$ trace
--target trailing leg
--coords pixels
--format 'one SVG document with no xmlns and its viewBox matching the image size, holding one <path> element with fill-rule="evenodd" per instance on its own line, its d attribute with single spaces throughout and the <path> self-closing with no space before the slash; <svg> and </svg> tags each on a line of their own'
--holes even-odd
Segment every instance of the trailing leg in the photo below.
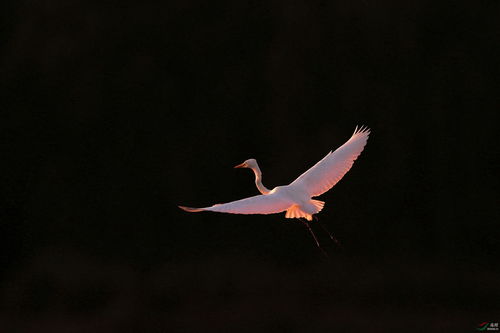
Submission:
<svg viewBox="0 0 500 333">
<path fill-rule="evenodd" d="M 327 258 L 329 257 L 327 253 L 324 251 L 320 245 L 318 240 L 310 226 L 308 222 L 303 220 L 300 221 L 306 226 L 306 227 L 309 231 L 313 238 L 316 243 L 317 246 Z"/>
<path fill-rule="evenodd" d="M 315 215 L 313 215 L 313 216 L 315 220 L 321 227 L 329 236 L 332 241 L 340 248 L 342 248 L 342 245 L 340 243 L 322 223 L 320 223 L 319 218 Z"/>
<path fill-rule="evenodd" d="M 340 248 L 342 248 L 342 246 L 338 240 L 332 235 L 324 225 L 317 220 L 318 223 L 321 227 L 329 236 L 332 241 Z"/>
</svg>

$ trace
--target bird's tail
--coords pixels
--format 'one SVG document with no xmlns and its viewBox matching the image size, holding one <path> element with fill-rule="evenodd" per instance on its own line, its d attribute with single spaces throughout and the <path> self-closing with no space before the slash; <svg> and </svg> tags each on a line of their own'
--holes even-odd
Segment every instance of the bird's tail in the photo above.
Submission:
<svg viewBox="0 0 500 333">
<path fill-rule="evenodd" d="M 315 200 L 310 200 L 310 205 L 303 207 L 298 205 L 294 205 L 287 209 L 285 217 L 288 218 L 304 218 L 310 222 L 313 218 L 313 214 L 320 212 L 323 208 L 325 203 L 323 201 Z"/>
<path fill-rule="evenodd" d="M 313 200 L 313 198 L 310 202 L 316 207 L 317 211 L 314 213 L 316 213 L 320 212 L 323 208 L 325 204 L 325 202 L 318 200 Z"/>
<path fill-rule="evenodd" d="M 312 214 L 309 214 L 301 210 L 299 205 L 294 205 L 289 208 L 286 211 L 285 217 L 288 218 L 304 218 L 311 222 L 312 219 Z"/>
<path fill-rule="evenodd" d="M 205 210 L 202 208 L 196 208 L 181 206 L 177 206 L 180 208 L 185 211 L 190 212 L 200 212 Z"/>
</svg>

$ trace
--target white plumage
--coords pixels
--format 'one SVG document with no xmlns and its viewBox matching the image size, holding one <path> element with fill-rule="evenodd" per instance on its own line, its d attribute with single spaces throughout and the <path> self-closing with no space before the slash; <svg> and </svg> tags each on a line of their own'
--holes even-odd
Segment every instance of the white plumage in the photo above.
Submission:
<svg viewBox="0 0 500 333">
<path fill-rule="evenodd" d="M 350 139 L 335 151 L 329 153 L 321 160 L 291 183 L 285 186 L 279 186 L 270 191 L 262 185 L 262 174 L 256 160 L 251 158 L 235 168 L 251 168 L 255 174 L 255 183 L 261 195 L 251 197 L 231 202 L 203 208 L 193 208 L 178 206 L 183 210 L 191 212 L 211 211 L 238 214 L 271 214 L 286 211 L 285 218 L 305 218 L 311 222 L 312 215 L 321 211 L 325 202 L 311 199 L 326 192 L 334 186 L 349 170 L 366 145 L 370 132 L 366 127 L 356 128 Z"/>
</svg>

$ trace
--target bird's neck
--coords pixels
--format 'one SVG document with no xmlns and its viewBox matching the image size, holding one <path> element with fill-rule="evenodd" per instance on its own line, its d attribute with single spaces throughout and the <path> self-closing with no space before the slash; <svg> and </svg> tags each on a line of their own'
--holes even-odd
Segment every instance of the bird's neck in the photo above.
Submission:
<svg viewBox="0 0 500 333">
<path fill-rule="evenodd" d="M 268 194 L 270 191 L 263 185 L 262 180 L 262 173 L 259 167 L 257 166 L 253 168 L 252 169 L 255 175 L 255 183 L 258 189 L 261 194 Z"/>
</svg>

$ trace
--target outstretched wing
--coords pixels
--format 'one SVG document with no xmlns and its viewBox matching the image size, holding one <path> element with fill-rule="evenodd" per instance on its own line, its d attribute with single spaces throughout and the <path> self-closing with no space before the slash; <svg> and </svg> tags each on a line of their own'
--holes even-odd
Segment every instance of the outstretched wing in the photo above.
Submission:
<svg viewBox="0 0 500 333">
<path fill-rule="evenodd" d="M 189 212 L 211 211 L 218 212 L 238 214 L 270 214 L 282 212 L 294 204 L 294 203 L 279 193 L 273 193 L 265 195 L 259 195 L 223 204 L 217 204 L 210 207 L 200 208 L 192 208 L 181 206 L 178 207 Z"/>
<path fill-rule="evenodd" d="M 325 157 L 291 183 L 293 185 L 302 187 L 311 197 L 318 196 L 326 192 L 330 189 L 349 171 L 353 164 L 364 148 L 368 139 L 370 131 L 367 127 L 356 128 L 352 137 L 344 144 L 332 153 L 327 154 Z"/>
</svg>

